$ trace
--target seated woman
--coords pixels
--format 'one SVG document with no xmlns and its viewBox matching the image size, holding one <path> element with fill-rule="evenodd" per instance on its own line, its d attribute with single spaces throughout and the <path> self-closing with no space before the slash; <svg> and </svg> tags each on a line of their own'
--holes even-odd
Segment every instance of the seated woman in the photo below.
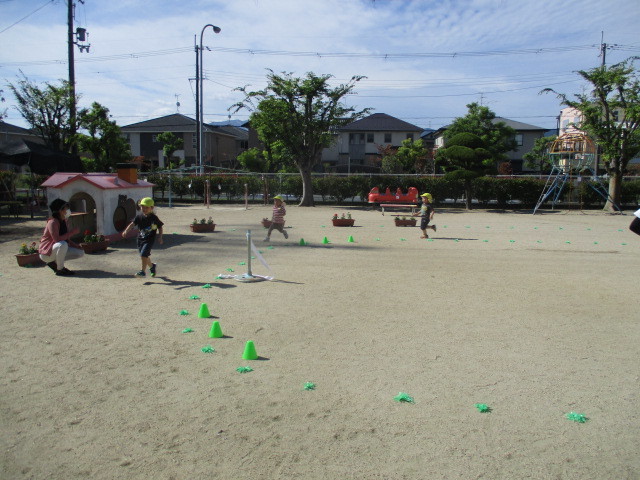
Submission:
<svg viewBox="0 0 640 480">
<path fill-rule="evenodd" d="M 79 258 L 83 256 L 85 252 L 70 238 L 80 232 L 78 228 L 69 229 L 68 218 L 70 218 L 70 208 L 67 202 L 61 199 L 56 199 L 50 205 L 52 215 L 47 221 L 40 243 L 39 251 L 40 257 L 58 276 L 69 276 L 75 273 L 65 267 L 65 261 Z"/>
</svg>

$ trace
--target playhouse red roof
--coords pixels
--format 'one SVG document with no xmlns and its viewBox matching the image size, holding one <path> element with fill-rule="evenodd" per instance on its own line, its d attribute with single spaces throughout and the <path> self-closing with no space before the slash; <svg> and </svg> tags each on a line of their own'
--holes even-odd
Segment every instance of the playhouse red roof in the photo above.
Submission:
<svg viewBox="0 0 640 480">
<path fill-rule="evenodd" d="M 120 179 L 116 173 L 71 173 L 57 172 L 52 175 L 43 182 L 41 186 L 46 187 L 61 188 L 75 181 L 85 181 L 101 189 L 124 189 L 152 187 L 154 184 L 138 179 L 138 183 L 133 184 Z"/>
</svg>

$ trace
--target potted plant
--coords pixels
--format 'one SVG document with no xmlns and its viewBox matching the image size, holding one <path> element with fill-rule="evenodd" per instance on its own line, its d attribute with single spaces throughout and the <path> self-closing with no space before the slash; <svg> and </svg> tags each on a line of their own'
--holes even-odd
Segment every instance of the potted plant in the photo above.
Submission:
<svg viewBox="0 0 640 480">
<path fill-rule="evenodd" d="M 207 219 L 202 218 L 199 222 L 195 217 L 190 226 L 191 231 L 195 233 L 200 233 L 213 232 L 216 225 L 211 217 Z"/>
<path fill-rule="evenodd" d="M 17 261 L 19 266 L 24 267 L 31 266 L 35 266 L 44 264 L 44 262 L 40 259 L 36 242 L 32 242 L 31 244 L 22 243 L 20 247 L 19 252 L 16 256 Z"/>
<path fill-rule="evenodd" d="M 345 216 L 344 212 L 340 218 L 339 218 L 337 213 L 333 216 L 332 220 L 333 226 L 343 227 L 345 226 L 352 227 L 355 221 L 352 217 L 351 219 L 351 214 L 348 212 L 346 216 Z"/>
<path fill-rule="evenodd" d="M 83 241 L 79 244 L 80 246 L 86 254 L 91 254 L 96 252 L 103 251 L 107 249 L 109 244 L 109 240 L 104 237 L 103 235 L 93 234 L 87 229 L 84 233 Z"/>
<path fill-rule="evenodd" d="M 414 226 L 416 225 L 416 218 L 409 218 L 402 216 L 404 217 L 395 217 L 395 226 L 399 227 Z"/>
</svg>

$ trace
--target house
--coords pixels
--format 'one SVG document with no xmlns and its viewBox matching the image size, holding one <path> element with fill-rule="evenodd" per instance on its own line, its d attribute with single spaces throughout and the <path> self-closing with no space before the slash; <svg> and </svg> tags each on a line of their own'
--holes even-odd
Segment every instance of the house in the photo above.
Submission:
<svg viewBox="0 0 640 480">
<path fill-rule="evenodd" d="M 42 138 L 35 134 L 31 130 L 7 123 L 0 120 L 0 149 L 9 145 L 15 144 L 21 141 L 26 141 L 38 144 L 45 144 Z M 12 170 L 15 165 L 12 163 L 2 162 L 0 159 L 0 170 Z M 27 168 L 23 167 L 19 171 L 24 174 Z"/>
<path fill-rule="evenodd" d="M 515 138 L 517 145 L 516 149 L 506 152 L 506 155 L 511 164 L 513 173 L 525 173 L 534 171 L 524 165 L 523 155 L 529 152 L 533 147 L 537 139 L 543 137 L 547 133 L 548 129 L 501 117 L 496 117 L 491 121 L 495 123 L 503 122 L 508 126 L 512 128 L 516 131 Z M 445 126 L 427 134 L 425 140 L 433 143 L 434 151 L 444 146 L 444 133 L 448 127 Z"/>
<path fill-rule="evenodd" d="M 382 157 L 377 147 L 389 145 L 394 148 L 399 148 L 405 139 L 418 140 L 424 129 L 384 113 L 376 113 L 352 122 L 336 131 L 334 144 L 322 151 L 322 163 L 334 168 L 338 172 L 372 172 L 379 171 Z"/>
<path fill-rule="evenodd" d="M 173 155 L 182 159 L 185 166 L 192 166 L 197 164 L 197 122 L 193 119 L 181 114 L 173 114 L 120 127 L 130 145 L 133 157 L 143 156 L 156 167 L 162 168 L 166 167 L 168 163 L 163 154 L 163 144 L 157 140 L 157 136 L 164 132 L 170 132 L 183 140 L 184 144 L 183 149 L 176 151 Z M 246 149 L 247 139 L 248 134 L 242 133 L 235 127 L 203 124 L 202 140 L 203 144 L 203 152 L 202 156 L 204 165 L 217 166 L 232 165 L 239 153 Z"/>
<path fill-rule="evenodd" d="M 106 236 L 116 234 L 123 231 L 131 220 L 135 217 L 137 204 L 141 198 L 152 197 L 153 184 L 138 179 L 136 166 L 129 163 L 117 164 L 117 173 L 54 173 L 42 183 L 41 187 L 46 188 L 47 205 L 57 198 L 63 198 L 69 202 L 71 213 L 71 224 L 82 232 L 88 230 L 92 233 L 98 233 Z"/>
</svg>

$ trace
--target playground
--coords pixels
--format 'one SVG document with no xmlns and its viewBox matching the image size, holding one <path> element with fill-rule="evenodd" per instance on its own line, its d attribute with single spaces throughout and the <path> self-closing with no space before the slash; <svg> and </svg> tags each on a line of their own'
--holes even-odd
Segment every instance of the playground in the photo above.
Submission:
<svg viewBox="0 0 640 480">
<path fill-rule="evenodd" d="M 614 216 L 600 211 L 537 210 L 537 214 L 436 208 L 437 232 L 422 240 L 419 228 L 395 227 L 393 217 L 371 208 L 287 207 L 287 240 L 276 232 L 266 244 L 261 220 L 271 215 L 271 206 L 160 205 L 155 211 L 164 223 L 164 246 L 155 245 L 152 260 L 158 264 L 157 277 L 133 278 L 140 264 L 133 238 L 112 244 L 107 251 L 70 262 L 74 277 L 56 277 L 47 267 L 18 268 L 14 256 L 22 242 L 39 241 L 45 218 L 3 220 L 0 244 L 1 391 L 0 478 L 107 479 L 373 479 L 532 478 L 537 479 L 640 478 L 638 398 L 640 394 L 639 237 L 628 230 L 632 212 Z M 258 258 L 248 259 L 246 233 L 248 229 L 275 279 L 248 283 L 218 276 L 245 273 L 249 259 L 254 274 L 270 274 Z M 211 216 L 217 225 L 212 233 L 191 233 L 190 221 Z M 331 220 L 335 213 L 355 218 L 354 227 L 334 227 Z M 254 343 L 258 360 L 242 359 L 248 340 Z M 219 322 L 223 337 L 209 338 L 213 320 Z M 210 318 L 199 318 L 202 303 L 207 305 Z"/>
</svg>

